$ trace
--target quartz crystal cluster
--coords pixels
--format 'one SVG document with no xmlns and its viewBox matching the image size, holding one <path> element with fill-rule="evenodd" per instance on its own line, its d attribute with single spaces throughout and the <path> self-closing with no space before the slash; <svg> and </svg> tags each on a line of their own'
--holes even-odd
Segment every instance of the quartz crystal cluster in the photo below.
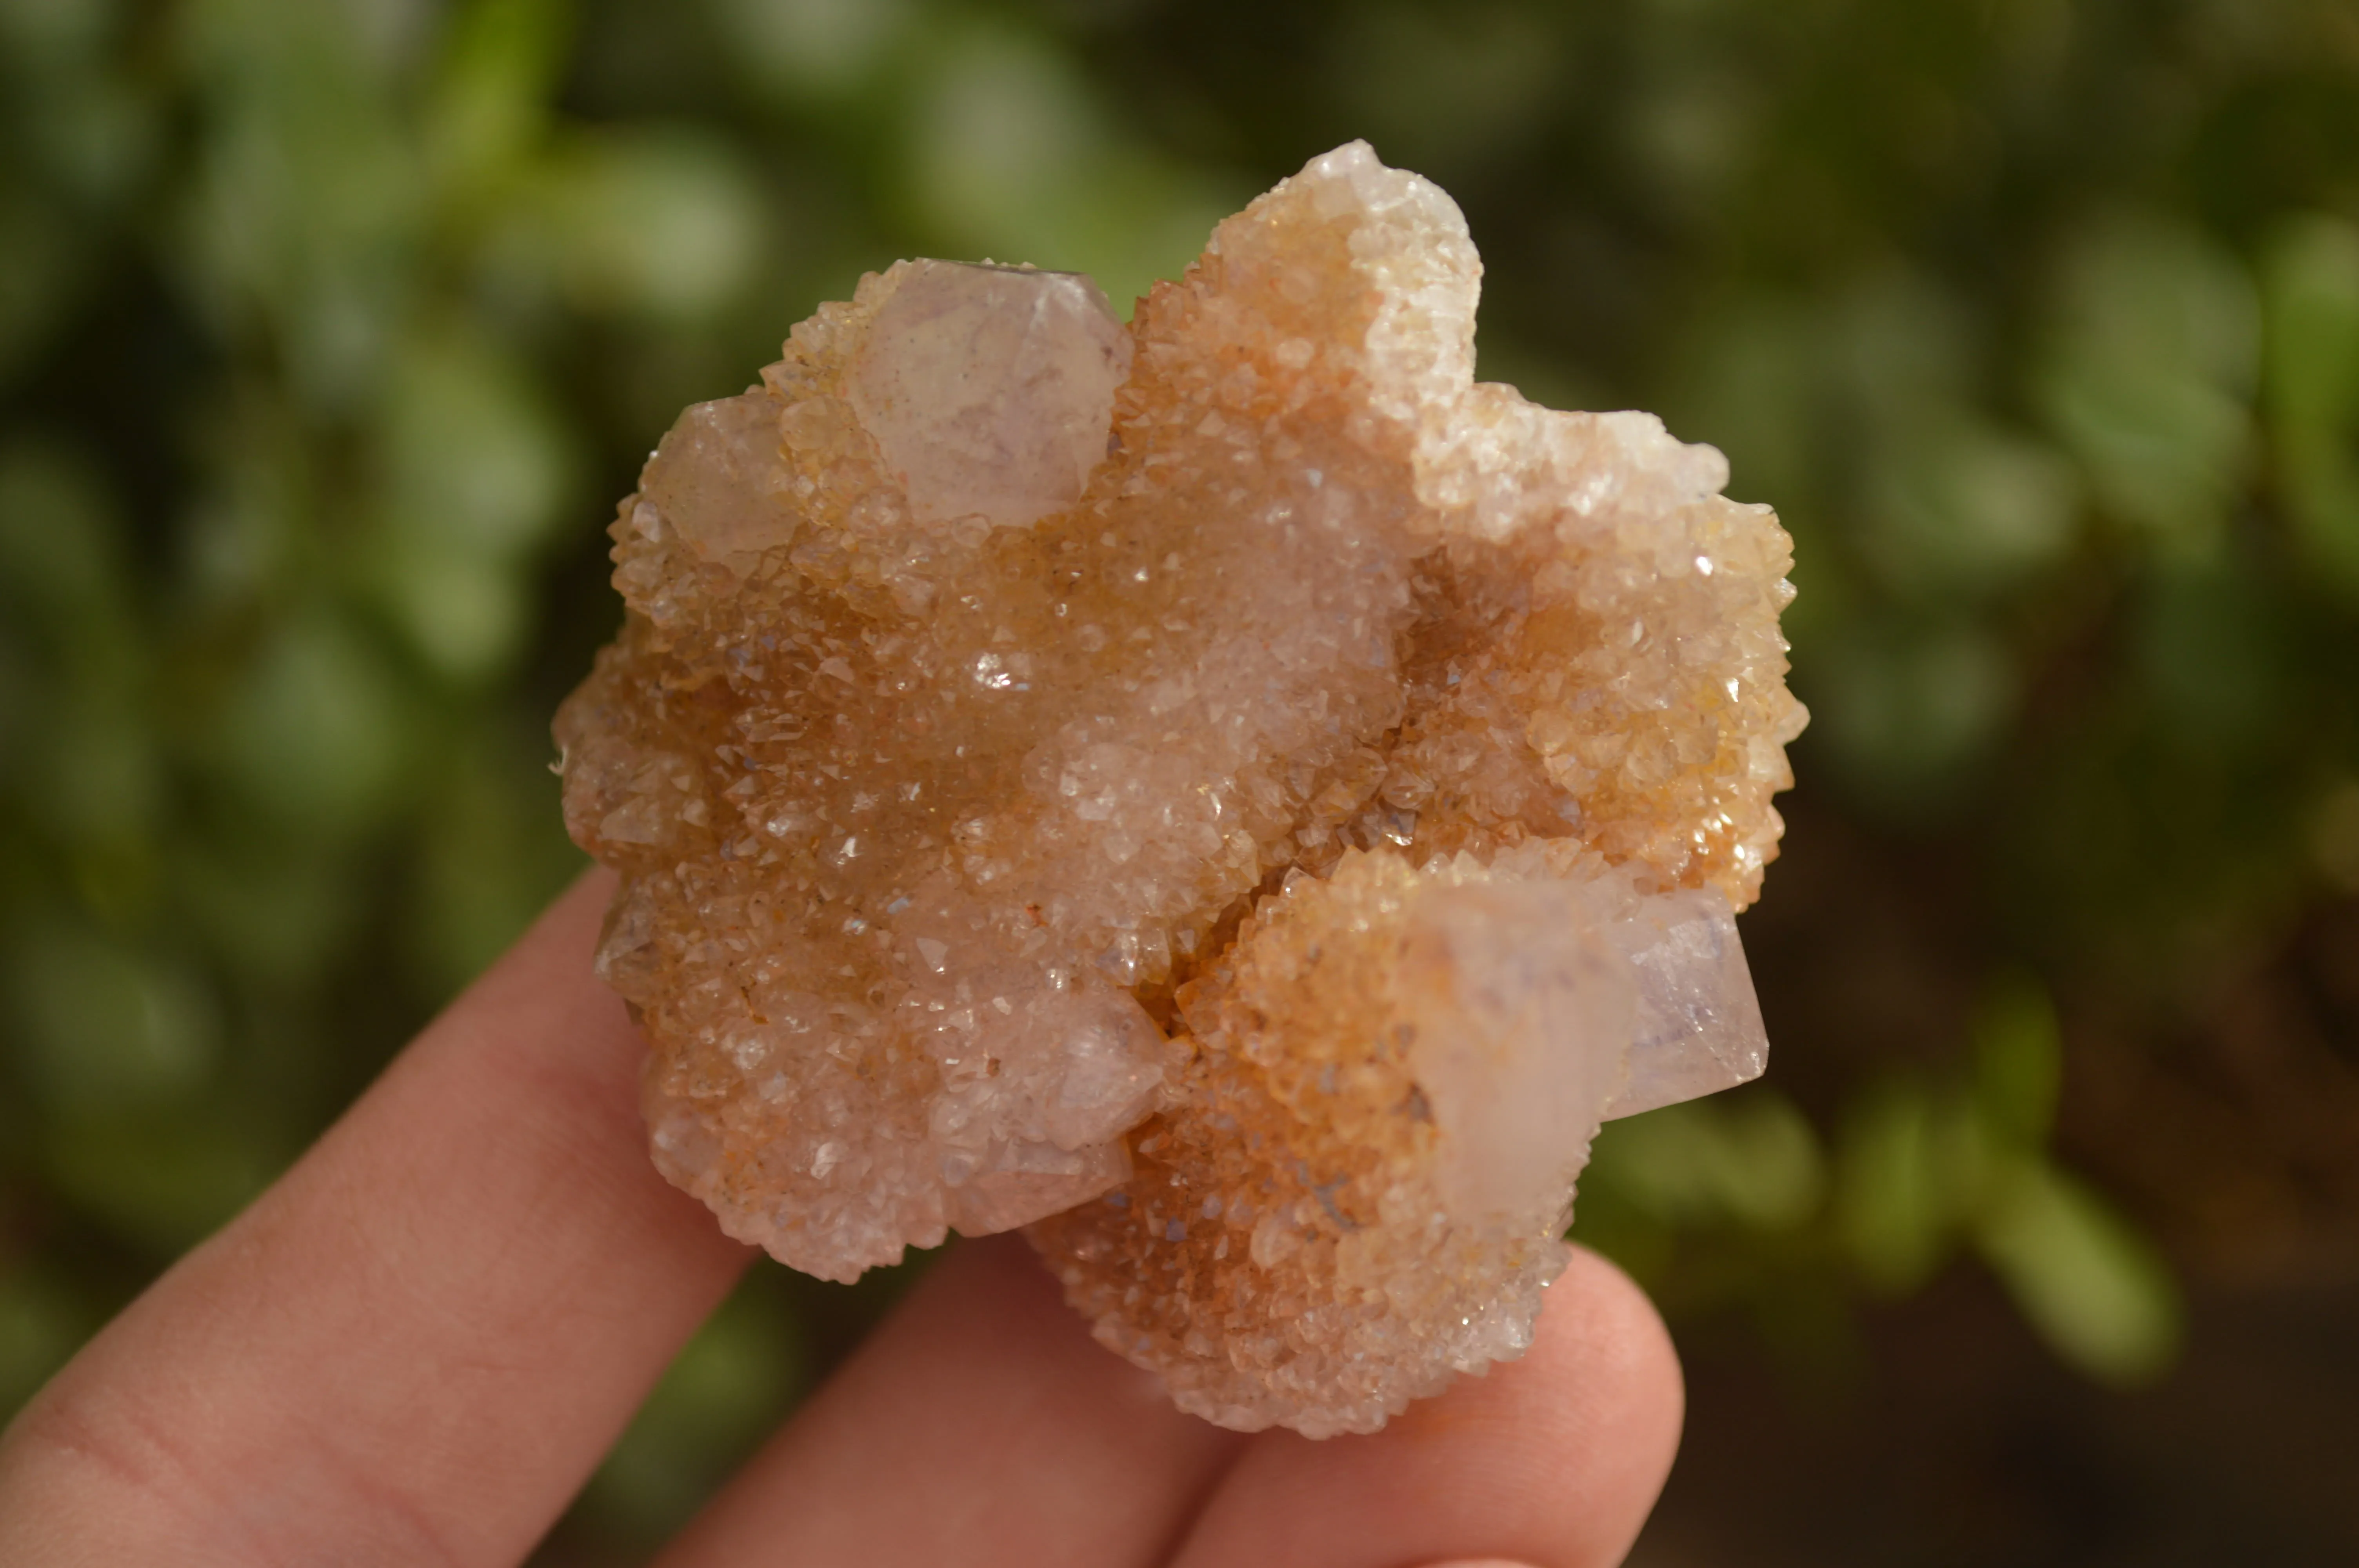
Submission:
<svg viewBox="0 0 2359 1568">
<path fill-rule="evenodd" d="M 801 324 L 756 387 L 683 414 L 613 527 L 625 626 L 557 719 L 569 830 L 623 879 L 597 960 L 648 1036 L 646 1106 L 657 1163 L 739 1236 L 806 1272 L 843 1281 L 946 1236 L 1026 1227 L 1103 1344 L 1160 1374 L 1182 1407 L 1231 1427 L 1367 1432 L 1414 1399 L 1527 1346 L 1599 1121 L 1745 1081 L 1767 1050 L 1732 915 L 1755 896 L 1781 828 L 1770 801 L 1804 716 L 1783 685 L 1788 543 L 1768 509 L 1723 499 L 1724 461 L 1643 414 L 1554 413 L 1472 376 L 1479 262 L 1450 199 L 1355 144 L 1321 157 L 1216 230 L 1201 259 L 1120 321 L 1085 277 L 1019 267 L 905 261 Z"/>
</svg>

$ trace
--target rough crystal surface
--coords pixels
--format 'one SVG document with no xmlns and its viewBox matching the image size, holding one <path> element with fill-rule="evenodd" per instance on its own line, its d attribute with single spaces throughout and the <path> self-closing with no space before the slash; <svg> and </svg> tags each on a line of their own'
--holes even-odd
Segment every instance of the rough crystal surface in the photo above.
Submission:
<svg viewBox="0 0 2359 1568">
<path fill-rule="evenodd" d="M 1183 279 L 1158 286 L 1125 328 L 1085 278 L 1019 268 L 903 262 L 801 324 L 757 386 L 682 415 L 613 528 L 625 627 L 558 717 L 569 830 L 624 878 L 597 962 L 647 1032 L 647 1107 L 656 1162 L 739 1235 L 802 1271 L 842 1280 L 958 1230 L 1028 1232 L 1103 1343 L 1161 1374 L 1181 1406 L 1232 1426 L 1356 1432 L 1527 1344 L 1598 1122 L 1744 1081 L 1767 1050 L 1734 922 L 1776 849 L 1786 746 L 1804 718 L 1784 687 L 1788 541 L 1767 509 L 1724 500 L 1721 456 L 1672 439 L 1650 415 L 1549 412 L 1472 376 L 1479 261 L 1450 199 L 1355 144 L 1322 157 L 1222 226 Z"/>
</svg>

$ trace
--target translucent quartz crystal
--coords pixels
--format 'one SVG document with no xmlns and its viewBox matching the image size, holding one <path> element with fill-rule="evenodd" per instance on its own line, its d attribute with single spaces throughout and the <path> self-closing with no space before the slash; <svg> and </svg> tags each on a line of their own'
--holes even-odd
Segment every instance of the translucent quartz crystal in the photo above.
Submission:
<svg viewBox="0 0 2359 1568">
<path fill-rule="evenodd" d="M 1720 454 L 1674 441 L 1649 415 L 1552 413 L 1471 377 L 1479 262 L 1449 198 L 1355 144 L 1325 156 L 1219 228 L 1201 261 L 1119 323 L 1086 278 L 1020 268 L 903 262 L 802 323 L 756 388 L 688 411 L 658 448 L 613 530 L 625 627 L 558 717 L 569 830 L 624 878 L 597 961 L 647 1033 L 647 1107 L 657 1163 L 742 1237 L 804 1271 L 842 1281 L 945 1236 L 1024 1227 L 1106 1345 L 1161 1374 L 1182 1407 L 1234 1427 L 1364 1432 L 1458 1372 L 1519 1353 L 1558 1270 L 1572 1187 L 1599 1121 L 1742 1082 L 1761 1071 L 1767 1048 L 1734 923 L 1776 849 L 1786 746 L 1804 717 L 1783 686 L 1788 543 L 1767 509 L 1725 501 Z"/>
</svg>

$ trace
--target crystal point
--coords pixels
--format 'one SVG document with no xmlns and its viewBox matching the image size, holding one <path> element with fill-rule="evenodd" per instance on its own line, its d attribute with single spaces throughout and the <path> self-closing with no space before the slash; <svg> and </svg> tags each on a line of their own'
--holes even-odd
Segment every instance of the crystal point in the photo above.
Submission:
<svg viewBox="0 0 2359 1568">
<path fill-rule="evenodd" d="M 1726 501 L 1720 454 L 1678 442 L 1650 415 L 1556 413 L 1471 377 L 1479 261 L 1449 197 L 1355 144 L 1324 156 L 1219 228 L 1201 259 L 1120 324 L 1086 278 L 1016 267 L 903 262 L 802 323 L 752 391 L 690 409 L 658 449 L 612 530 L 625 627 L 558 717 L 569 831 L 624 879 L 597 961 L 648 1034 L 646 1102 L 656 1163 L 738 1235 L 806 1271 L 840 1280 L 960 1232 L 1025 1228 L 1103 1343 L 1160 1375 L 1180 1406 L 1231 1426 L 1366 1432 L 1456 1375 L 1520 1353 L 1556 1271 L 1573 1185 L 1600 1122 L 1755 1076 L 1767 1049 L 1734 921 L 1776 851 L 1786 746 L 1803 719 L 1784 685 L 1788 543 L 1767 509 Z"/>
<path fill-rule="evenodd" d="M 1094 284 L 1080 275 L 925 260 L 902 264 L 885 276 L 878 303 L 845 379 L 848 402 L 919 520 L 936 524 L 977 515 L 995 525 L 1022 526 L 1078 502 L 1089 474 L 1105 457 L 1114 394 L 1130 369 L 1131 339 Z"/>
</svg>

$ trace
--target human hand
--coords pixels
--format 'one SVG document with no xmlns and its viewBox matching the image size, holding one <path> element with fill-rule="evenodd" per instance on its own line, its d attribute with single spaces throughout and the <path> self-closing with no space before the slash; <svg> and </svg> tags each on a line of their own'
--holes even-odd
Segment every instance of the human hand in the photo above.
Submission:
<svg viewBox="0 0 2359 1568">
<path fill-rule="evenodd" d="M 660 1372 L 753 1257 L 651 1169 L 636 1108 L 639 1037 L 587 962 L 612 880 L 588 876 L 420 1038 L 294 1169 L 233 1224 L 179 1262 L 70 1364 L 0 1438 L 0 1562 L 8 1564 L 514 1564 L 527 1555 L 618 1435 Z M 1379 1434 L 1310 1443 L 1284 1431 L 1244 1437 L 1177 1412 L 1148 1377 L 1095 1345 L 1018 1238 L 962 1243 L 664 1552 L 664 1568 L 739 1568 L 754 1564 L 1148 1564 L 1369 1568 L 1485 1557 L 1559 1568 L 1618 1562 L 1654 1501 L 1676 1448 L 1682 1402 L 1677 1364 L 1658 1317 L 1625 1277 L 1583 1252 L 1554 1288 L 1527 1356 L 1414 1406 Z"/>
</svg>

